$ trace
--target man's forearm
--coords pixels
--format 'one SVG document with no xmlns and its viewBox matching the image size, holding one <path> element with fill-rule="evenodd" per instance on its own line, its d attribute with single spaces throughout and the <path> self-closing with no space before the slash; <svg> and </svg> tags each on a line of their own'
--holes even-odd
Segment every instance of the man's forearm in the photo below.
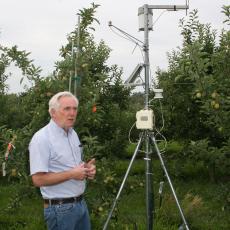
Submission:
<svg viewBox="0 0 230 230">
<path fill-rule="evenodd" d="M 70 179 L 72 179 L 72 174 L 70 170 L 69 171 L 57 172 L 58 173 L 50 172 L 43 172 L 37 173 L 33 175 L 32 174 L 32 178 L 33 184 L 37 187 L 53 185 L 61 183 Z"/>
</svg>

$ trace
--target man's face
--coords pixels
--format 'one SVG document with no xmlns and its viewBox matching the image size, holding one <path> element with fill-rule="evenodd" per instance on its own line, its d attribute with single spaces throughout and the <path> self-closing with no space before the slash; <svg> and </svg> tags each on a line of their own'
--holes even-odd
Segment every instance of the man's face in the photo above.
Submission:
<svg viewBox="0 0 230 230">
<path fill-rule="evenodd" d="M 66 97 L 64 96 L 59 99 L 60 107 L 56 110 L 52 110 L 52 117 L 55 122 L 61 127 L 68 131 L 68 129 L 74 125 L 76 119 L 77 113 L 77 105 L 75 99 L 71 97 Z"/>
</svg>

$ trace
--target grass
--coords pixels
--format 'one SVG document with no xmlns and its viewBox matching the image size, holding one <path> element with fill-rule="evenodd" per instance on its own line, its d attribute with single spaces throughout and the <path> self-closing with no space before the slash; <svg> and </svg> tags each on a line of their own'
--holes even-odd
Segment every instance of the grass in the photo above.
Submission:
<svg viewBox="0 0 230 230">
<path fill-rule="evenodd" d="M 229 230 L 230 222 L 229 191 L 230 187 L 230 183 L 225 182 L 213 183 L 195 178 L 188 181 L 172 178 L 173 185 L 191 230 Z M 9 183 L 0 179 L 0 202 L 1 206 L 0 217 L 0 229 L 9 230 L 45 230 L 46 228 L 43 219 L 43 209 L 41 196 L 35 188 L 17 183 Z M 114 214 L 109 224 L 109 229 L 139 230 L 146 229 L 145 182 L 145 173 L 143 160 L 136 160 L 130 173 L 115 209 Z M 86 197 L 89 207 L 91 215 L 93 230 L 102 229 L 113 202 L 116 196 L 125 172 L 127 168 L 129 161 L 116 161 L 115 167 L 116 175 L 116 179 L 109 182 L 103 182 L 103 176 L 104 172 L 98 173 L 98 179 L 94 182 L 88 184 Z M 154 219 L 154 230 L 177 230 L 182 222 L 173 195 L 167 182 L 165 182 L 163 193 L 162 205 L 160 206 L 158 191 L 160 179 L 162 179 L 157 162 L 154 166 L 154 206 L 155 210 Z"/>
<path fill-rule="evenodd" d="M 230 225 L 230 210 L 225 207 L 227 202 L 224 198 L 224 194 L 221 191 L 221 184 L 200 183 L 200 184 L 195 181 L 191 181 L 186 183 L 184 182 L 177 181 L 174 187 L 187 221 L 191 229 L 214 230 L 228 230 Z M 118 219 L 129 226 L 129 229 L 136 229 L 131 227 L 135 224 L 138 230 L 142 229 L 146 229 L 145 198 L 145 191 L 141 188 L 137 188 L 132 192 L 123 196 L 119 204 L 119 209 L 120 211 Z M 159 205 L 158 187 L 155 183 L 155 210 L 154 225 L 156 230 L 169 229 L 173 229 L 177 230 L 178 226 L 182 224 L 181 218 L 173 196 L 168 185 L 166 185 L 164 189 L 162 206 Z"/>
<path fill-rule="evenodd" d="M 9 185 L 5 185 L 1 184 L 0 195 L 1 210 L 0 213 L 0 229 L 9 230 L 7 229 L 14 230 L 33 230 L 31 229 L 40 230 L 44 230 L 45 226 L 43 222 L 42 209 L 42 201 L 35 188 L 23 185 L 16 183 L 14 183 Z"/>
</svg>

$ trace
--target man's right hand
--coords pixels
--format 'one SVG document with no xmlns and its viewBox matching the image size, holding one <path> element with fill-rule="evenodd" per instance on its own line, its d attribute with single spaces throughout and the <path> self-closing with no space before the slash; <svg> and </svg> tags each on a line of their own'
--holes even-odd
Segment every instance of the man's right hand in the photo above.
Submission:
<svg viewBox="0 0 230 230">
<path fill-rule="evenodd" d="M 74 168 L 70 170 L 72 177 L 72 179 L 81 180 L 83 180 L 87 178 L 88 171 L 89 169 L 85 167 L 85 163 L 84 162 L 80 164 L 79 165 L 74 167 Z"/>
</svg>

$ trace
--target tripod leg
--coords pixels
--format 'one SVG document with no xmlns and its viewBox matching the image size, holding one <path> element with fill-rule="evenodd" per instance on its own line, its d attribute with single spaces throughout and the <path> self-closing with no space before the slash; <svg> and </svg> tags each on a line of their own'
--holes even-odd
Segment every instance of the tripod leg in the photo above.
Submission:
<svg viewBox="0 0 230 230">
<path fill-rule="evenodd" d="M 130 162 L 128 168 L 124 177 L 121 185 L 118 192 L 113 204 L 113 205 L 110 212 L 104 225 L 103 230 L 106 230 L 108 226 L 110 220 L 112 216 L 112 214 L 115 208 L 117 202 L 120 196 L 122 190 L 126 181 L 132 165 L 138 152 L 140 148 L 143 136 L 143 134 L 142 132 L 138 142 L 137 146 Z"/>
<path fill-rule="evenodd" d="M 166 168 L 162 157 L 157 144 L 154 136 L 152 134 L 151 138 L 151 142 L 152 141 L 155 147 L 155 149 L 160 160 L 161 164 L 161 165 L 163 169 L 168 181 L 172 192 L 177 205 L 183 221 L 185 226 L 186 230 L 189 230 L 189 228 L 185 218 L 183 212 L 181 208 L 174 189 L 170 178 Z"/>
</svg>

